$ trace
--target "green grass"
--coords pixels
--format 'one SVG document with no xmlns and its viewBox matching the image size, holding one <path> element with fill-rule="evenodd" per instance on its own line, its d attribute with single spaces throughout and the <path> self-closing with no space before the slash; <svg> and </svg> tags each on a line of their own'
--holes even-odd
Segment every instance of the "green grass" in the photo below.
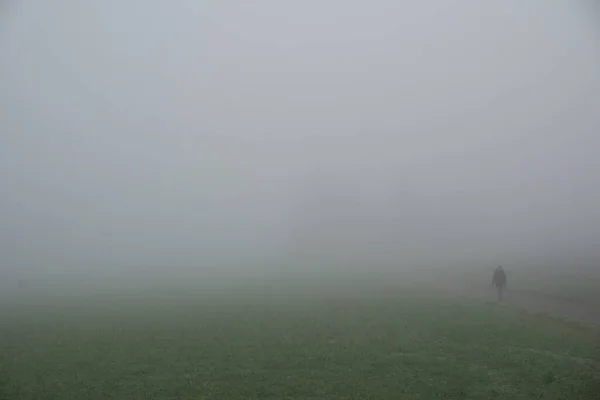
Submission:
<svg viewBox="0 0 600 400">
<path fill-rule="evenodd" d="M 240 297 L 226 301 L 188 298 L 170 302 L 139 299 L 119 306 L 73 307 L 29 304 L 17 313 L 13 307 L 5 307 L 0 318 L 0 399 L 74 399 L 469 399 L 597 399 L 600 392 L 600 358 L 597 332 L 539 316 L 531 316 L 503 306 L 410 293 L 348 296 L 339 293 L 334 296 L 296 296 Z"/>
</svg>

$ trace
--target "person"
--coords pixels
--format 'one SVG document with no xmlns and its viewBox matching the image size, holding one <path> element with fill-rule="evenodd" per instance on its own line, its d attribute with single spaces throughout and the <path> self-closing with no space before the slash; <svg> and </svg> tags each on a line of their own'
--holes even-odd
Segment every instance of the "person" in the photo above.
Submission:
<svg viewBox="0 0 600 400">
<path fill-rule="evenodd" d="M 506 287 L 506 275 L 504 270 L 502 266 L 498 266 L 494 271 L 492 284 L 496 286 L 498 298 L 498 301 L 502 301 L 503 297 L 503 293 Z"/>
</svg>

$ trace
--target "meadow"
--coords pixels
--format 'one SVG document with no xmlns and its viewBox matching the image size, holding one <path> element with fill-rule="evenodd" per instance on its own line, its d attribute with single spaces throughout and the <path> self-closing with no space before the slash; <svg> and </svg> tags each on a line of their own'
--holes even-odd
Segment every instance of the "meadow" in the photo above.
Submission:
<svg viewBox="0 0 600 400">
<path fill-rule="evenodd" d="M 424 288 L 385 288 L 358 290 L 317 290 L 237 291 L 232 295 L 163 292 L 151 295 L 134 294 L 84 300 L 74 298 L 5 301 L 0 308 L 0 400 L 35 399 L 145 399 L 512 399 L 597 399 L 600 392 L 600 337 L 597 330 L 538 315 L 531 315 L 504 305 L 441 295 Z"/>
</svg>

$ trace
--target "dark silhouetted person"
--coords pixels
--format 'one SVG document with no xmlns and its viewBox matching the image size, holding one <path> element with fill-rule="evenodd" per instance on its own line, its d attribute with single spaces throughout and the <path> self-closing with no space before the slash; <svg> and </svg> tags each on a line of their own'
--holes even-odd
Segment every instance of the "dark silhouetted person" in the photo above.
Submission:
<svg viewBox="0 0 600 400">
<path fill-rule="evenodd" d="M 502 266 L 498 266 L 494 271 L 492 284 L 496 286 L 498 297 L 498 301 L 502 301 L 503 297 L 503 292 L 505 291 L 506 287 L 506 275 L 504 270 Z"/>
</svg>

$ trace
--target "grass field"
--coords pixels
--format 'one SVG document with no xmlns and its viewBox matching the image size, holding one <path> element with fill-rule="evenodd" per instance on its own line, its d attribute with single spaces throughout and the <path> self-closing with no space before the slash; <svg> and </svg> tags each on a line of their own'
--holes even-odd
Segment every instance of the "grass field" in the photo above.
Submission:
<svg viewBox="0 0 600 400">
<path fill-rule="evenodd" d="M 425 292 L 396 290 L 350 296 L 340 292 L 335 294 L 239 296 L 232 298 L 179 298 L 175 300 L 136 298 L 76 307 L 71 303 L 30 302 L 17 308 L 12 304 L 1 308 L 0 399 L 145 399 L 549 399 L 597 399 L 600 392 L 600 368 L 599 337 L 597 332 L 549 318 L 534 316 L 501 305 L 429 295 Z"/>
</svg>

